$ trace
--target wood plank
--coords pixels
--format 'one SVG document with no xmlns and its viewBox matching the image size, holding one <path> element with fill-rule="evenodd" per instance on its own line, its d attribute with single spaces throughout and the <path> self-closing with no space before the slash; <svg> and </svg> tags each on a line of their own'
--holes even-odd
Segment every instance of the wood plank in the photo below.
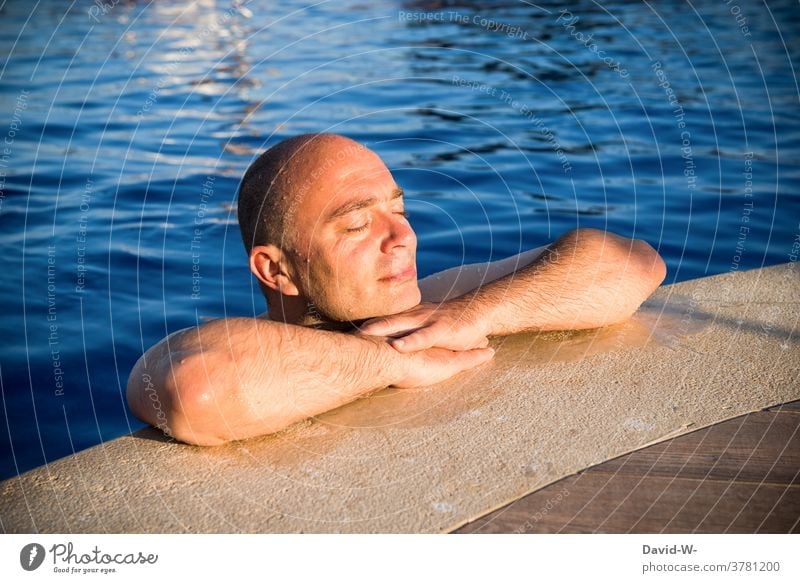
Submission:
<svg viewBox="0 0 800 583">
<path fill-rule="evenodd" d="M 779 533 L 800 532 L 800 418 L 795 409 L 784 406 L 746 415 L 616 458 L 539 490 L 458 529 L 457 533 L 592 532 L 685 533 L 764 532 Z"/>
<path fill-rule="evenodd" d="M 782 484 L 800 483 L 800 419 L 796 413 L 773 412 L 760 412 L 747 415 L 616 458 L 588 470 L 636 475 L 763 482 Z"/>
<path fill-rule="evenodd" d="M 799 532 L 800 508 L 800 486 L 763 485 L 712 480 L 676 479 L 586 473 L 568 478 L 458 529 L 458 533 L 651 533 L 780 533 Z"/>
<path fill-rule="evenodd" d="M 774 411 L 778 410 L 785 411 L 793 411 L 800 412 L 800 399 L 792 402 L 786 403 L 769 408 L 768 411 Z"/>
</svg>

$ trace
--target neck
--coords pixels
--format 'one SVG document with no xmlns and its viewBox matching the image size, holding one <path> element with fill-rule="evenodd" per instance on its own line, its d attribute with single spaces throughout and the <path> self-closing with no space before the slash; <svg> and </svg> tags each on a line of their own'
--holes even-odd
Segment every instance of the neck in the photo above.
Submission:
<svg viewBox="0 0 800 583">
<path fill-rule="evenodd" d="M 354 323 L 333 320 L 320 313 L 314 304 L 299 296 L 290 296 L 279 295 L 275 297 L 267 297 L 268 308 L 268 315 L 270 320 L 319 329 L 335 331 L 348 331 L 353 329 Z"/>
</svg>

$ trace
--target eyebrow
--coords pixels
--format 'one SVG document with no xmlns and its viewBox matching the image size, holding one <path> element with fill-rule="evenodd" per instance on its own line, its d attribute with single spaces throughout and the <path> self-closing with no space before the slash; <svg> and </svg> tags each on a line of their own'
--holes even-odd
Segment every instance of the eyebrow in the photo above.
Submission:
<svg viewBox="0 0 800 583">
<path fill-rule="evenodd" d="M 377 197 L 369 197 L 369 198 L 352 201 L 342 205 L 329 214 L 325 221 L 327 223 L 342 217 L 348 214 L 364 208 L 369 207 L 377 203 Z M 404 193 L 403 189 L 398 186 L 393 191 L 390 200 L 394 200 L 403 197 Z"/>
</svg>

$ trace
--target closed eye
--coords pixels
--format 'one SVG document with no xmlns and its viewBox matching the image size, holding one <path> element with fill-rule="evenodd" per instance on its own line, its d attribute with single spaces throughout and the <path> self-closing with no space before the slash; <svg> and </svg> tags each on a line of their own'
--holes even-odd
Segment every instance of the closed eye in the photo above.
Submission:
<svg viewBox="0 0 800 583">
<path fill-rule="evenodd" d="M 351 227 L 346 229 L 346 231 L 350 233 L 354 233 L 363 231 L 367 229 L 370 223 L 366 223 L 361 226 L 357 227 Z"/>
<path fill-rule="evenodd" d="M 362 225 L 355 227 L 349 227 L 345 229 L 346 232 L 351 233 L 356 233 L 361 232 L 367 229 L 371 225 L 369 220 Z M 407 220 L 411 214 L 407 211 L 403 210 L 394 212 L 394 214 L 402 216 L 402 217 Z"/>
</svg>

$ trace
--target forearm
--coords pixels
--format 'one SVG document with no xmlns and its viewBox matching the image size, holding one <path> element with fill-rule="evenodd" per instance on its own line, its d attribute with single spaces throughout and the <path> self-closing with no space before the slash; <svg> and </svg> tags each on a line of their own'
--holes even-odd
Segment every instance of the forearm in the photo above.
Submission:
<svg viewBox="0 0 800 583">
<path fill-rule="evenodd" d="M 464 350 L 487 345 L 489 336 L 506 335 L 529 330 L 561 330 L 591 328 L 613 324 L 627 319 L 664 279 L 666 272 L 664 264 L 656 251 L 646 243 L 591 229 L 581 229 L 569 233 L 557 241 L 527 267 L 451 300 L 440 303 L 424 303 L 402 313 L 368 321 L 361 327 L 362 333 L 393 337 L 390 344 L 398 351 L 408 353 L 436 346 L 458 350 Z"/>
<path fill-rule="evenodd" d="M 458 352 L 437 348 L 411 354 L 400 354 L 381 339 L 318 330 L 253 318 L 231 318 L 217 320 L 173 334 L 149 350 L 136 364 L 130 376 L 127 394 L 130 407 L 138 417 L 182 441 L 199 445 L 213 445 L 279 431 L 295 422 L 338 407 L 372 391 L 389 386 L 409 387 L 433 384 L 490 359 L 494 352 L 489 349 Z"/>
<path fill-rule="evenodd" d="M 246 407 L 241 416 L 253 422 L 253 428 L 246 437 L 277 431 L 297 421 L 315 416 L 345 404 L 367 393 L 392 385 L 400 384 L 407 375 L 407 359 L 398 358 L 384 341 L 378 338 L 369 339 L 346 334 L 260 320 L 254 325 L 258 328 L 255 339 L 242 337 L 236 345 L 245 347 L 230 350 L 221 365 L 237 372 L 236 389 Z M 245 328 L 253 326 L 253 321 L 239 319 L 236 324 Z M 236 342 L 235 338 L 230 341 L 231 347 Z"/>
<path fill-rule="evenodd" d="M 542 254 L 547 247 L 543 246 L 495 261 L 458 266 L 431 275 L 419 281 L 419 285 L 423 301 L 440 303 L 458 297 L 528 266 Z"/>
<path fill-rule="evenodd" d="M 404 360 L 382 341 L 338 333 L 326 332 L 252 318 L 231 318 L 212 322 L 174 334 L 146 353 L 131 373 L 128 391 L 129 403 L 137 416 L 187 442 L 208 445 L 277 431 L 297 421 L 340 406 L 366 393 L 399 382 L 406 373 Z M 156 396 L 161 413 L 155 409 Z"/>
<path fill-rule="evenodd" d="M 505 335 L 528 330 L 556 330 L 593 328 L 617 323 L 628 318 L 665 278 L 665 266 L 657 253 L 646 242 L 628 239 L 609 233 L 584 229 L 563 236 L 529 266 L 472 292 L 457 301 L 480 322 L 487 336 Z"/>
</svg>

